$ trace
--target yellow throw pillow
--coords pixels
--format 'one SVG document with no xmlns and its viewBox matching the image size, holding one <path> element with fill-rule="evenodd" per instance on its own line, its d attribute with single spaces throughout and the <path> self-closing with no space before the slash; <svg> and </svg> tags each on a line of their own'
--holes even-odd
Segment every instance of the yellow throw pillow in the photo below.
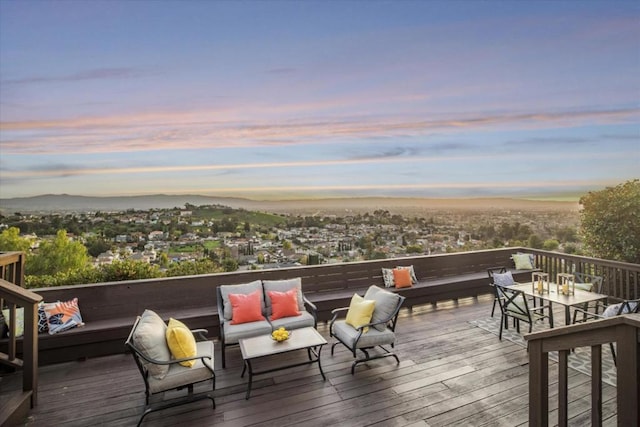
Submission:
<svg viewBox="0 0 640 427">
<path fill-rule="evenodd" d="M 357 294 L 354 294 L 350 303 L 345 322 L 355 328 L 357 328 L 363 325 L 370 323 L 373 312 L 375 308 L 375 300 L 366 300 Z M 369 328 L 365 328 L 364 332 L 366 333 Z"/>
<path fill-rule="evenodd" d="M 170 317 L 168 324 L 166 334 L 166 338 L 168 346 L 173 357 L 178 359 L 197 356 L 197 348 L 195 338 L 190 330 L 181 322 Z M 181 365 L 187 367 L 192 367 L 196 362 L 196 360 L 186 361 L 180 362 Z"/>
</svg>

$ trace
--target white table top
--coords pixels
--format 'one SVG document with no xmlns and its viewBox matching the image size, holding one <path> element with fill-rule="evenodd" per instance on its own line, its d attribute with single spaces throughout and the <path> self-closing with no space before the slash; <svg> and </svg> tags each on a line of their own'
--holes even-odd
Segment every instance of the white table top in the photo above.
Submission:
<svg viewBox="0 0 640 427">
<path fill-rule="evenodd" d="M 601 300 L 608 298 L 608 295 L 576 289 L 574 295 L 568 295 L 558 294 L 556 291 L 556 283 L 550 283 L 550 292 L 541 294 L 538 293 L 533 290 L 531 282 L 510 286 L 513 288 L 523 292 L 524 294 L 567 306 L 576 305 Z"/>
</svg>

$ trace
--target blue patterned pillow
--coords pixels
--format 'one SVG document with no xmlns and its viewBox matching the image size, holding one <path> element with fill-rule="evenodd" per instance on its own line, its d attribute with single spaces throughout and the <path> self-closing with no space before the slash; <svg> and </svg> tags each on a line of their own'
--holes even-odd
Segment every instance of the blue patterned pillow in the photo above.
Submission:
<svg viewBox="0 0 640 427">
<path fill-rule="evenodd" d="M 389 288 L 394 286 L 394 281 L 393 270 L 391 269 L 386 268 L 382 268 L 382 274 L 383 280 L 385 287 Z"/>
<path fill-rule="evenodd" d="M 514 280 L 510 271 L 509 271 L 505 273 L 494 273 L 493 276 L 493 282 L 495 285 L 502 286 L 510 286 L 514 284 Z"/>
<path fill-rule="evenodd" d="M 44 303 L 40 302 L 38 306 L 38 322 L 37 324 L 38 328 L 38 332 L 41 333 L 48 332 L 49 328 L 46 314 L 44 310 Z"/>
<path fill-rule="evenodd" d="M 73 298 L 72 300 L 64 302 L 48 303 L 44 303 L 44 311 L 46 314 L 48 324 L 49 332 L 52 335 L 75 327 L 84 325 L 78 304 L 78 298 Z"/>
</svg>

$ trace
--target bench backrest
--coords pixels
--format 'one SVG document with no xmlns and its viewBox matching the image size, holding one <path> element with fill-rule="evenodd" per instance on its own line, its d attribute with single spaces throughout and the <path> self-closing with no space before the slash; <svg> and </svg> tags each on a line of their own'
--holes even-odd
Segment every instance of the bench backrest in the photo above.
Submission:
<svg viewBox="0 0 640 427">
<path fill-rule="evenodd" d="M 277 280 L 301 277 L 304 295 L 311 296 L 315 293 L 350 290 L 363 290 L 374 284 L 383 285 L 381 268 L 393 268 L 400 265 L 413 265 L 418 279 L 425 280 L 478 272 L 486 272 L 486 268 L 501 265 L 512 265 L 510 257 L 515 250 L 501 249 L 474 252 L 400 258 L 328 265 L 306 266 L 267 270 L 260 270 L 154 279 L 35 289 L 46 302 L 69 300 L 77 296 L 83 319 L 87 322 L 129 316 L 133 319 L 147 308 L 162 313 L 206 307 L 211 307 L 213 313 L 217 308 L 216 287 L 220 285 L 246 283 L 256 280 Z"/>
</svg>

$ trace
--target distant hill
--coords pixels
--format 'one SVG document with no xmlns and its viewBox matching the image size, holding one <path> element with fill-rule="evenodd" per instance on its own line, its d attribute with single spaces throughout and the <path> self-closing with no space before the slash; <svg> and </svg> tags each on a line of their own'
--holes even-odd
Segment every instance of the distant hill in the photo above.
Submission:
<svg viewBox="0 0 640 427">
<path fill-rule="evenodd" d="M 521 199 L 497 198 L 440 199 L 418 198 L 394 198 L 376 197 L 354 198 L 340 198 L 262 201 L 239 198 L 203 196 L 197 195 L 156 195 L 113 197 L 95 197 L 60 194 L 61 195 L 45 195 L 22 198 L 0 199 L 0 212 L 6 215 L 16 212 L 25 213 L 113 211 L 182 208 L 188 203 L 196 206 L 207 205 L 221 205 L 230 207 L 278 213 L 306 214 L 304 215 L 323 214 L 343 215 L 370 212 L 379 209 L 387 210 L 392 213 L 400 213 L 404 215 L 418 215 L 425 212 L 437 210 L 464 210 L 541 211 L 578 211 L 578 202 L 529 200 Z"/>
<path fill-rule="evenodd" d="M 100 197 L 80 196 L 63 194 L 57 195 L 50 194 L 31 197 L 4 199 L 0 199 L 0 211 L 7 212 L 78 212 L 101 211 L 123 211 L 131 209 L 138 210 L 179 208 L 183 207 L 188 203 L 196 206 L 217 204 L 236 208 L 245 207 L 250 204 L 251 200 L 229 198 L 211 197 L 195 195 L 156 195 L 109 197 Z"/>
</svg>

